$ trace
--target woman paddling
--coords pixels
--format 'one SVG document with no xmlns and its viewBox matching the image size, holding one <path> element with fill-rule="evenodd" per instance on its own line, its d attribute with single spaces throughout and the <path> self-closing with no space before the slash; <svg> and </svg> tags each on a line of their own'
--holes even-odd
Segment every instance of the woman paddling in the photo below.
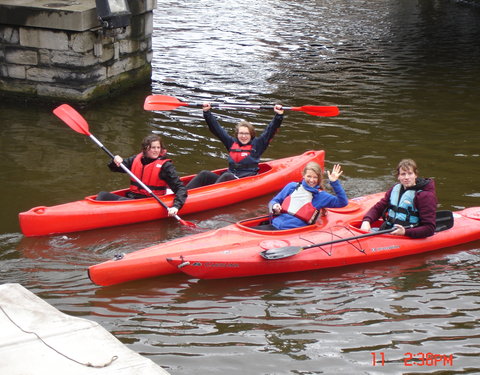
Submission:
<svg viewBox="0 0 480 375">
<path fill-rule="evenodd" d="M 269 205 L 272 209 L 273 213 L 279 215 L 272 220 L 272 225 L 277 229 L 288 229 L 300 227 L 312 224 L 316 221 L 322 209 L 326 208 L 343 207 L 348 204 L 348 199 L 339 179 L 343 172 L 340 165 L 334 165 L 332 172 L 327 171 L 328 177 L 336 196 L 328 193 L 324 191 L 321 166 L 314 162 L 310 162 L 304 167 L 303 174 L 303 178 L 300 183 L 292 182 L 288 184 L 270 201 Z"/>
<path fill-rule="evenodd" d="M 222 128 L 211 112 L 211 107 L 210 103 L 203 103 L 203 110 L 204 118 L 210 130 L 224 145 L 229 153 L 228 161 L 229 163 L 228 169 L 220 176 L 208 170 L 203 170 L 196 175 L 187 185 L 187 189 L 197 188 L 198 187 L 254 175 L 258 173 L 258 165 L 261 156 L 267 148 L 277 130 L 281 126 L 283 119 L 283 113 L 282 106 L 277 104 L 273 108 L 276 114 L 268 126 L 260 136 L 256 137 L 255 129 L 248 121 L 241 121 L 236 125 L 235 132 L 235 137 L 230 136 L 223 127 Z"/>
<path fill-rule="evenodd" d="M 146 185 L 152 190 L 155 195 L 164 195 L 168 186 L 175 194 L 173 206 L 168 208 L 168 216 L 175 216 L 184 204 L 187 198 L 187 190 L 178 176 L 171 160 L 166 157 L 166 150 L 159 135 L 150 135 L 145 137 L 142 143 L 142 152 L 126 159 L 123 159 L 117 154 L 108 166 L 112 171 L 126 173 L 120 166 L 121 162 L 129 169 Z M 125 197 L 120 196 L 112 193 L 103 191 L 98 194 L 96 200 L 105 201 L 110 201 L 145 198 L 151 196 L 132 178 L 130 188 Z"/>
<path fill-rule="evenodd" d="M 384 197 L 369 210 L 364 217 L 360 228 L 369 231 L 371 230 L 371 224 L 378 220 L 382 215 L 385 220 L 380 229 L 397 228 L 390 234 L 399 235 L 404 235 L 413 238 L 424 238 L 434 234 L 436 227 L 436 212 L 437 200 L 434 181 L 431 179 L 419 178 L 417 165 L 413 159 L 404 159 L 399 162 L 395 172 L 395 176 L 399 182 L 387 191 Z"/>
</svg>

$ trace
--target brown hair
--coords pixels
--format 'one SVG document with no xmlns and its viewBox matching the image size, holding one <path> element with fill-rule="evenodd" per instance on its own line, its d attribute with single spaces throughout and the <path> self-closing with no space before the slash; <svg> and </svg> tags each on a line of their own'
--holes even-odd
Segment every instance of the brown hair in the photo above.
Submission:
<svg viewBox="0 0 480 375">
<path fill-rule="evenodd" d="M 418 177 L 418 170 L 416 162 L 412 159 L 402 159 L 398 164 L 394 174 L 397 179 L 399 175 L 401 170 L 407 170 L 411 169 Z"/>
<path fill-rule="evenodd" d="M 235 127 L 235 136 L 238 137 L 239 128 L 242 127 L 247 127 L 248 130 L 252 139 L 256 136 L 256 132 L 252 124 L 244 120 L 241 120 Z"/>
<path fill-rule="evenodd" d="M 160 144 L 162 152 L 165 148 L 165 147 L 162 141 L 161 137 L 155 134 L 152 134 L 145 137 L 142 142 L 142 150 L 144 154 L 150 149 L 152 143 L 156 141 L 158 141 Z"/>
</svg>

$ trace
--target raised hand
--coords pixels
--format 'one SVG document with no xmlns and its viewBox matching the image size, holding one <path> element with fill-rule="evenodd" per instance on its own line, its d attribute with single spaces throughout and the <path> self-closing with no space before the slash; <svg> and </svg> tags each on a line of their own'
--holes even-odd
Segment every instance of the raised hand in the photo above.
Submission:
<svg viewBox="0 0 480 375">
<path fill-rule="evenodd" d="M 332 172 L 331 172 L 327 170 L 327 174 L 330 181 L 330 182 L 334 182 L 338 180 L 338 179 L 343 173 L 343 172 L 340 165 L 336 163 L 332 169 Z"/>
<path fill-rule="evenodd" d="M 284 111 L 282 105 L 278 104 L 277 103 L 274 107 L 274 111 L 278 114 L 283 115 Z"/>
</svg>

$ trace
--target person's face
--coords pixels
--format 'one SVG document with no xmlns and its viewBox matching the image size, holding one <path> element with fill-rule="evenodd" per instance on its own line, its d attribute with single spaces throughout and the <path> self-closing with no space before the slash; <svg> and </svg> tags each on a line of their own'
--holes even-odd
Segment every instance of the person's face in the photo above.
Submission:
<svg viewBox="0 0 480 375">
<path fill-rule="evenodd" d="M 147 150 L 146 153 L 146 155 L 148 158 L 155 159 L 159 157 L 161 152 L 161 146 L 159 141 L 153 141 L 150 146 Z"/>
<path fill-rule="evenodd" d="M 401 183 L 404 188 L 406 188 L 414 186 L 416 181 L 417 175 L 413 172 L 412 168 L 409 168 L 405 169 L 400 169 L 398 177 L 398 181 Z"/>
<path fill-rule="evenodd" d="M 246 144 L 251 141 L 251 136 L 248 128 L 243 126 L 240 126 L 238 129 L 237 137 L 242 144 Z"/>
<path fill-rule="evenodd" d="M 308 169 L 305 174 L 304 177 L 304 179 L 308 186 L 313 187 L 317 186 L 319 181 L 319 176 L 312 170 Z"/>
</svg>

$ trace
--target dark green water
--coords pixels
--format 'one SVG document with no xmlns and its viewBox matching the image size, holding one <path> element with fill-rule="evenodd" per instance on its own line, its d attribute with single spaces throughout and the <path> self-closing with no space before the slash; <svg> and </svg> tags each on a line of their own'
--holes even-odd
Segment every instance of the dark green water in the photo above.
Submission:
<svg viewBox="0 0 480 375">
<path fill-rule="evenodd" d="M 216 373 L 284 374 L 383 373 L 479 371 L 479 242 L 430 254 L 348 269 L 216 282 L 201 282 L 178 275 L 108 288 L 99 288 L 89 282 L 85 269 L 120 252 L 129 252 L 189 233 L 171 220 L 58 236 L 25 239 L 20 233 L 16 214 L 35 206 L 69 202 L 99 191 L 125 187 L 127 178 L 107 171 L 108 158 L 90 139 L 71 130 L 51 113 L 52 107 L 0 104 L 0 159 L 2 214 L 0 221 L 0 272 L 3 282 L 19 282 L 64 312 L 96 320 L 134 350 L 141 352 L 174 374 Z M 391 173 L 400 158 L 411 157 L 417 161 L 422 175 L 435 178 L 441 210 L 480 206 L 480 10 L 474 3 L 451 1 L 302 1 L 260 2 L 247 0 L 218 2 L 206 1 L 162 2 L 156 11 L 152 84 L 79 110 L 88 121 L 91 132 L 113 152 L 126 156 L 137 152 L 141 139 L 152 130 L 161 131 L 180 175 L 225 166 L 225 153 L 220 143 L 207 130 L 199 109 L 187 108 L 166 112 L 147 112 L 142 109 L 144 98 L 152 93 L 173 96 L 186 102 L 225 101 L 266 105 L 279 101 L 288 106 L 315 105 L 337 105 L 342 113 L 338 117 L 326 118 L 290 112 L 263 158 L 272 160 L 314 149 L 326 149 L 326 168 L 340 162 L 344 169 L 343 183 L 350 198 L 384 190 L 394 182 Z M 242 218 L 264 213 L 267 196 L 239 205 L 185 217 L 214 229 Z M 231 128 L 240 119 L 250 120 L 260 131 L 272 117 L 271 111 L 227 110 L 217 112 L 225 126 Z M 407 367 L 403 361 L 406 352 L 455 355 L 454 366 Z M 384 367 L 372 364 L 372 352 L 385 352 L 387 362 Z"/>
</svg>

